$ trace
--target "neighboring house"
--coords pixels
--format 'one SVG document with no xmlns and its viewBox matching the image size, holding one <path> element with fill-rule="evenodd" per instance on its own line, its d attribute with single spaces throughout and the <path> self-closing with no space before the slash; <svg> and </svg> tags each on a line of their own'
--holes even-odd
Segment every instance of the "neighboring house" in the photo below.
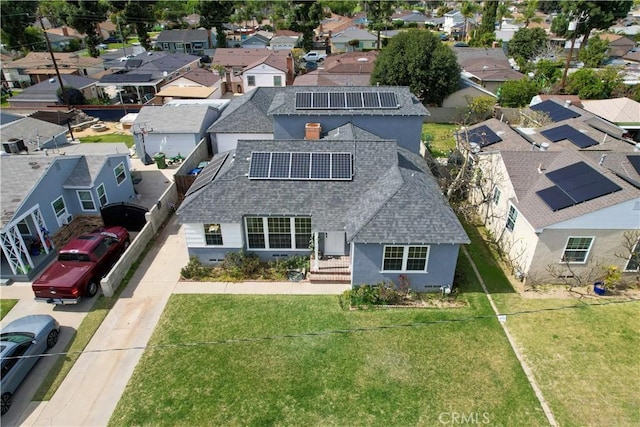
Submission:
<svg viewBox="0 0 640 427">
<path fill-rule="evenodd" d="M 255 33 L 241 41 L 242 48 L 267 48 L 270 42 L 271 38 L 266 35 L 265 32 L 261 31 Z"/>
<path fill-rule="evenodd" d="M 443 31 L 449 34 L 451 34 L 455 26 L 458 26 L 464 23 L 464 17 L 459 10 L 454 10 L 447 12 L 444 16 Z"/>
<path fill-rule="evenodd" d="M 154 52 L 142 52 L 132 58 L 126 58 L 122 61 L 113 63 L 112 68 L 113 74 L 107 75 L 101 78 L 97 85 L 106 88 L 105 91 L 113 98 L 122 97 L 122 102 L 126 103 L 129 96 L 136 102 L 146 102 L 153 98 L 164 84 L 190 71 L 198 68 L 200 63 L 200 57 L 181 53 Z"/>
<path fill-rule="evenodd" d="M 174 99 L 221 99 L 222 91 L 221 85 L 222 81 L 218 73 L 205 68 L 198 68 L 187 73 L 169 82 L 158 92 L 157 97 L 162 99 L 160 103 L 164 104 Z"/>
<path fill-rule="evenodd" d="M 523 79 L 525 75 L 513 69 L 510 64 L 503 50 L 499 48 L 484 48 L 462 47 L 455 47 L 453 50 L 457 57 L 458 62 L 462 69 L 462 75 L 480 85 L 495 94 L 500 86 L 507 81 Z"/>
<path fill-rule="evenodd" d="M 275 35 L 269 42 L 269 47 L 273 50 L 281 50 L 290 51 L 295 48 L 297 48 L 301 40 L 300 36 Z"/>
<path fill-rule="evenodd" d="M 188 29 L 186 30 L 165 30 L 160 33 L 156 39 L 155 46 L 163 51 L 173 53 L 181 53 L 201 56 L 205 54 L 205 49 L 212 49 L 210 32 L 205 29 Z"/>
<path fill-rule="evenodd" d="M 355 27 L 350 27 L 340 32 L 335 33 L 330 39 L 332 53 L 340 53 L 358 51 L 363 51 L 376 49 L 377 45 L 377 36 L 372 34 L 366 30 Z"/>
<path fill-rule="evenodd" d="M 406 12 L 392 17 L 392 21 L 399 21 L 403 22 L 405 26 L 410 23 L 414 23 L 418 25 L 418 27 L 424 27 L 428 19 L 425 15 L 419 12 L 413 11 L 411 12 Z"/>
<path fill-rule="evenodd" d="M 58 95 L 60 89 L 60 85 L 57 78 L 52 78 L 24 89 L 21 93 L 15 95 L 8 100 L 11 107 L 22 108 L 35 108 L 65 104 L 59 100 Z M 82 92 L 85 97 L 88 101 L 96 99 L 100 97 L 102 92 L 97 86 L 98 80 L 87 77 L 72 75 L 61 75 L 63 86 L 77 89 Z"/>
<path fill-rule="evenodd" d="M 321 21 L 318 27 L 315 31 L 316 35 L 320 38 L 330 37 L 334 34 L 336 34 L 346 29 L 355 25 L 353 20 L 354 19 L 333 13 L 332 12 L 331 16 L 326 18 Z"/>
<path fill-rule="evenodd" d="M 602 267 L 613 265 L 636 275 L 638 271 L 638 259 L 629 259 L 630 253 L 623 248 L 625 237 L 639 230 L 638 202 L 640 195 L 640 153 L 634 151 L 634 143 L 622 137 L 623 130 L 574 106 L 547 100 L 531 108 L 548 114 L 553 123 L 540 128 L 513 129 L 505 123 L 492 119 L 466 129 L 478 176 L 471 193 L 471 199 L 478 207 L 480 216 L 506 255 L 516 276 L 532 284 L 555 283 L 578 276 L 583 280 L 595 280 L 604 274 Z"/>
<path fill-rule="evenodd" d="M 280 87 L 292 84 L 294 75 L 293 64 L 293 59 L 291 55 L 285 56 L 279 55 L 270 55 L 263 60 L 260 60 L 253 64 L 246 67 L 242 73 L 242 81 L 245 93 L 258 87 Z"/>
<path fill-rule="evenodd" d="M 72 37 L 68 35 L 60 35 L 53 33 L 48 34 L 49 41 L 51 45 L 53 51 L 60 51 L 69 50 L 71 43 L 75 40 L 77 40 L 79 44 L 76 46 L 81 47 L 82 42 L 81 38 Z"/>
<path fill-rule="evenodd" d="M 14 60 L 10 63 L 1 65 L 6 80 L 11 87 L 23 87 L 27 79 L 19 76 L 28 76 L 29 85 L 41 82 L 57 76 L 49 52 L 30 52 L 23 58 Z M 103 60 L 99 58 L 95 58 L 83 56 L 75 52 L 70 53 L 60 52 L 53 53 L 61 75 L 66 75 L 70 74 L 83 76 L 87 76 L 101 72 L 105 70 Z"/>
<path fill-rule="evenodd" d="M 96 26 L 103 40 L 112 39 L 119 39 L 118 29 L 116 25 L 109 20 L 96 24 Z"/>
<path fill-rule="evenodd" d="M 51 243 L 57 231 L 72 221 L 74 215 L 91 215 L 100 216 L 100 209 L 108 204 L 131 201 L 135 196 L 128 163 L 128 151 L 125 144 L 76 144 L 57 150 L 26 155 L 12 155 L 0 156 L 0 172 L 2 183 L 0 193 L 2 212 L 0 218 L 1 278 L 22 281 L 30 281 L 56 257 L 56 249 Z M 84 150 L 93 154 L 82 154 Z"/>
<path fill-rule="evenodd" d="M 259 87 L 263 84 L 268 87 L 273 87 L 277 82 L 276 76 L 280 76 L 282 85 L 289 84 L 293 81 L 293 64 L 290 52 L 283 50 L 274 51 L 269 49 L 255 48 L 251 49 L 233 48 L 217 48 L 212 60 L 212 66 L 224 68 L 226 89 L 234 93 L 242 93 L 250 90 L 254 87 Z"/>
<path fill-rule="evenodd" d="M 596 35 L 602 39 L 608 41 L 609 44 L 607 53 L 610 57 L 619 58 L 623 57 L 630 51 L 636 47 L 636 43 L 631 39 L 622 35 L 618 34 L 604 33 L 600 33 Z"/>
<path fill-rule="evenodd" d="M 183 224 L 188 252 L 206 264 L 218 263 L 230 252 L 254 252 L 264 260 L 280 259 L 294 255 L 313 256 L 310 278 L 313 283 L 332 279 L 329 263 L 338 261 L 345 265 L 340 282 L 356 285 L 406 281 L 417 291 L 437 291 L 452 284 L 460 245 L 470 242 L 432 175 L 425 160 L 417 154 L 423 118 L 429 113 L 407 88 L 395 87 L 373 88 L 296 88 L 279 89 L 260 88 L 245 97 L 276 91 L 267 109 L 276 140 L 240 140 L 233 150 L 217 154 L 191 187 L 178 211 L 179 221 Z"/>
<path fill-rule="evenodd" d="M 207 129 L 221 115 L 217 109 L 204 105 L 165 105 L 163 106 L 146 106 L 141 109 L 132 125 L 135 146 L 138 157 L 148 164 L 157 153 L 162 153 L 169 157 L 180 155 L 187 157 L 199 142 L 204 138 L 208 140 Z"/>
<path fill-rule="evenodd" d="M 378 52 L 376 51 L 369 51 L 365 52 L 353 52 L 334 55 L 327 57 L 323 64 L 323 68 L 312 71 L 297 77 L 294 82 L 294 86 L 366 86 L 370 85 L 370 80 L 374 65 Z"/>
<path fill-rule="evenodd" d="M 619 98 L 599 100 L 583 100 L 582 103 L 584 109 L 614 124 L 627 131 L 634 140 L 640 142 L 640 103 L 628 98 Z"/>
<path fill-rule="evenodd" d="M 17 153 L 21 151 L 32 152 L 43 149 L 53 149 L 67 144 L 66 134 L 68 130 L 67 128 L 56 124 L 30 117 L 25 117 L 17 116 L 18 119 L 12 118 L 5 120 L 6 113 L 3 113 L 3 119 L 0 129 L 4 153 Z M 22 140 L 22 145 L 17 142 Z M 22 147 L 26 148 L 24 151 Z"/>
<path fill-rule="evenodd" d="M 459 108 L 468 106 L 470 101 L 475 98 L 481 96 L 494 98 L 497 103 L 497 95 L 471 80 L 463 76 L 461 76 L 458 90 L 449 95 L 443 100 L 442 107 L 445 108 Z"/>
<path fill-rule="evenodd" d="M 433 16 L 431 17 L 426 17 L 425 24 L 425 26 L 429 27 L 435 30 L 442 31 L 444 26 L 445 18 L 444 16 L 440 17 Z"/>
</svg>

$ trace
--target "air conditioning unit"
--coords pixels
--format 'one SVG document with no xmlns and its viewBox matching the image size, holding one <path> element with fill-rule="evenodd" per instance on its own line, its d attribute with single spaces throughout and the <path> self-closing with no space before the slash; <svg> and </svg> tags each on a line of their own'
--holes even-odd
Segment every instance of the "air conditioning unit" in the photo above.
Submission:
<svg viewBox="0 0 640 427">
<path fill-rule="evenodd" d="M 68 215 L 58 218 L 58 222 L 60 226 L 67 225 L 73 220 L 73 215 L 69 214 Z"/>
</svg>

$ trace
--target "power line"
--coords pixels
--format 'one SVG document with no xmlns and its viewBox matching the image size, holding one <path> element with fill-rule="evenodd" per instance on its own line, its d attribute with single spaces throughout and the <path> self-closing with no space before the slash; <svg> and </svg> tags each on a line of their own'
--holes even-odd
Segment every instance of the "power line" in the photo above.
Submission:
<svg viewBox="0 0 640 427">
<path fill-rule="evenodd" d="M 93 353 L 105 353 L 119 351 L 194 347 L 231 344 L 242 343 L 264 342 L 285 339 L 338 335 L 342 335 L 360 332 L 370 332 L 396 329 L 422 327 L 424 326 L 457 323 L 462 323 L 497 318 L 493 313 L 489 315 L 480 315 L 449 319 L 433 320 L 400 324 L 395 324 L 323 331 L 288 334 L 258 337 L 245 337 L 208 341 L 176 343 L 137 346 L 103 349 L 85 350 L 51 353 L 45 353 L 41 355 L 10 357 L 5 359 L 14 359 L 40 357 L 49 357 L 63 355 L 77 355 Z M 505 317 L 533 314 L 543 312 L 551 312 L 575 309 L 583 309 L 587 307 L 598 307 L 616 304 L 622 304 L 639 303 L 640 299 L 632 299 L 591 304 L 586 304 L 528 310 L 499 314 Z"/>
</svg>

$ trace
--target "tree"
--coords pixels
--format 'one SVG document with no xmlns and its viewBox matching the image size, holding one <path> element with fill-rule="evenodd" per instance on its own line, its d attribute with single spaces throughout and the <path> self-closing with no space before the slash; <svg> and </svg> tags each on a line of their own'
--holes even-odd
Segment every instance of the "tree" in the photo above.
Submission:
<svg viewBox="0 0 640 427">
<path fill-rule="evenodd" d="M 417 29 L 410 29 L 395 36 L 391 39 L 388 46 L 379 53 L 371 76 L 371 84 L 408 86 L 414 94 L 428 104 L 440 105 L 444 99 L 458 88 L 460 73 L 460 69 L 454 52 L 435 35 L 429 31 Z"/>
<path fill-rule="evenodd" d="M 513 14 L 511 13 L 510 6 L 510 2 L 508 1 L 502 1 L 498 6 L 496 13 L 497 17 L 496 18 L 498 22 L 499 28 L 499 30 L 502 30 L 503 21 L 504 19 L 513 18 Z"/>
<path fill-rule="evenodd" d="M 107 16 L 108 5 L 102 1 L 78 0 L 71 0 L 66 2 L 66 15 L 65 22 L 71 27 L 82 33 L 86 34 L 85 43 L 91 57 L 98 57 L 100 53 L 97 46 L 102 40 L 97 28 L 97 24 L 106 20 Z"/>
<path fill-rule="evenodd" d="M 532 22 L 540 23 L 542 19 L 536 15 L 538 8 L 538 0 L 527 0 L 520 6 L 519 11 L 522 14 L 518 21 L 523 22 L 526 28 L 528 28 L 528 25 Z"/>
<path fill-rule="evenodd" d="M 569 75 L 567 79 L 566 90 L 567 94 L 576 94 L 582 99 L 606 99 L 610 97 L 616 87 L 622 84 L 622 78 L 618 69 L 611 67 L 601 70 L 595 70 L 588 68 L 580 69 Z"/>
<path fill-rule="evenodd" d="M 229 17 L 233 13 L 234 7 L 232 1 L 219 0 L 215 1 L 201 1 L 198 5 L 198 12 L 200 15 L 200 20 L 199 25 L 210 31 L 212 28 L 216 28 L 217 38 L 216 45 L 223 48 L 227 46 L 227 39 L 225 31 L 224 24 L 229 21 Z"/>
<path fill-rule="evenodd" d="M 589 40 L 590 34 L 593 29 L 599 29 L 603 30 L 607 29 L 617 21 L 627 15 L 633 4 L 633 0 L 611 0 L 613 1 L 603 0 L 596 1 L 588 0 L 578 0 L 574 1 L 568 1 L 563 3 L 563 8 L 564 12 L 574 17 L 582 16 L 584 19 L 578 20 L 576 31 L 576 35 L 584 35 L 584 40 Z"/>
<path fill-rule="evenodd" d="M 502 107 L 523 107 L 529 104 L 532 98 L 538 94 L 538 86 L 536 82 L 527 78 L 524 78 L 519 80 L 511 80 L 507 81 L 501 85 L 498 91 L 498 96 L 499 102 Z"/>
<path fill-rule="evenodd" d="M 44 36 L 43 31 L 37 27 L 31 26 L 24 29 L 24 34 L 25 46 L 29 48 L 26 49 L 33 51 L 46 51 L 47 47 Z"/>
<path fill-rule="evenodd" d="M 490 47 L 495 39 L 495 24 L 498 5 L 498 0 L 491 0 L 485 2 L 482 15 L 482 20 L 481 24 L 476 31 L 473 37 L 469 42 L 470 46 L 477 47 Z"/>
<path fill-rule="evenodd" d="M 580 50 L 579 55 L 579 59 L 583 62 L 585 67 L 592 68 L 597 68 L 601 66 L 608 57 L 607 53 L 609 45 L 608 41 L 603 39 L 598 36 L 590 38 L 586 47 Z"/>
<path fill-rule="evenodd" d="M 552 33 L 560 37 L 568 37 L 569 16 L 563 13 L 559 13 L 556 17 L 553 18 L 550 29 Z"/>
<path fill-rule="evenodd" d="M 64 86 L 64 89 L 69 105 L 86 105 L 86 99 L 83 93 L 79 90 L 73 87 L 68 86 Z M 56 92 L 57 97 L 60 103 L 64 104 L 65 102 L 61 87 Z"/>
<path fill-rule="evenodd" d="M 393 14 L 394 11 L 392 2 L 381 0 L 367 0 L 365 4 L 367 8 L 369 24 L 370 28 L 375 29 L 377 38 L 377 49 L 380 50 L 381 46 L 381 41 L 380 32 L 390 22 L 390 18 Z"/>
<path fill-rule="evenodd" d="M 36 15 L 38 4 L 37 2 L 1 0 L 0 5 L 0 27 L 3 43 L 8 50 L 30 50 L 28 37 L 25 33 L 25 29 L 36 21 Z"/>
<path fill-rule="evenodd" d="M 468 0 L 465 0 L 462 4 L 460 8 L 460 12 L 464 18 L 463 35 L 463 40 L 466 41 L 468 33 L 468 19 L 474 16 L 480 9 L 478 5 L 472 1 Z"/>
<path fill-rule="evenodd" d="M 508 43 L 508 52 L 511 57 L 515 58 L 519 65 L 524 66 L 524 63 L 534 58 L 537 52 L 538 52 L 544 48 L 547 42 L 547 36 L 544 30 L 541 28 L 527 29 L 529 28 L 522 28 L 516 32 L 513 37 Z"/>
<path fill-rule="evenodd" d="M 540 59 L 535 66 L 534 78 L 538 83 L 541 88 L 550 88 L 561 78 L 563 64 L 561 61 L 548 59 Z"/>
<path fill-rule="evenodd" d="M 135 28 L 139 41 L 146 50 L 150 50 L 151 46 L 148 32 L 150 25 L 156 22 L 154 11 L 156 0 L 139 1 L 133 0 L 111 0 L 110 5 L 115 12 L 119 13 L 125 23 L 131 25 Z"/>
<path fill-rule="evenodd" d="M 307 51 L 313 49 L 313 43 L 314 31 L 318 26 L 324 15 L 322 5 L 314 0 L 311 1 L 297 0 L 291 2 L 291 7 L 287 16 L 287 22 L 289 22 L 289 28 L 294 31 L 299 32 L 303 34 L 302 47 Z"/>
</svg>

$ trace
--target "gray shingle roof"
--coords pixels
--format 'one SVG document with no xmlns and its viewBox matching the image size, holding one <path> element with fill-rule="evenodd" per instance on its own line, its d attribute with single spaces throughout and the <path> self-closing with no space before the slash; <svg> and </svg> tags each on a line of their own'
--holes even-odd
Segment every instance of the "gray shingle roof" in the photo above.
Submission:
<svg viewBox="0 0 640 427">
<path fill-rule="evenodd" d="M 36 144 L 38 140 L 43 144 L 59 135 L 67 132 L 67 128 L 59 125 L 36 119 L 30 117 L 26 117 L 2 126 L 1 132 L 3 141 L 13 138 L 22 139 L 31 151 L 37 147 L 28 145 L 29 143 Z"/>
<path fill-rule="evenodd" d="M 234 157 L 227 157 L 226 172 L 224 167 L 212 183 L 185 199 L 178 212 L 181 223 L 200 222 L 240 223 L 244 215 L 312 215 L 313 231 L 347 231 L 347 239 L 362 242 L 405 242 L 468 243 L 468 238 L 452 211 L 442 196 L 434 178 L 430 174 L 424 160 L 397 147 L 395 141 L 352 141 L 330 140 L 256 141 L 240 140 Z M 354 177 L 352 181 L 250 180 L 247 176 L 251 152 L 264 150 L 292 152 L 351 152 L 354 156 Z"/>
<path fill-rule="evenodd" d="M 38 101 L 55 103 L 58 102 L 57 92 L 60 87 L 57 78 L 52 78 L 26 88 L 20 93 L 15 95 L 11 99 L 13 102 L 18 101 Z M 72 87 L 77 89 L 81 89 L 91 85 L 97 83 L 96 79 L 81 76 L 71 75 L 62 75 L 62 79 L 64 86 Z"/>
<path fill-rule="evenodd" d="M 199 133 L 205 120 L 205 117 L 210 108 L 208 105 L 166 105 L 164 106 L 146 106 L 141 109 L 134 123 L 135 130 L 139 126 L 143 126 L 147 129 L 153 129 L 152 133 L 178 133 L 195 134 Z"/>
<path fill-rule="evenodd" d="M 89 188 L 93 186 L 94 180 L 105 164 L 106 158 L 102 156 L 92 155 L 81 157 L 73 170 L 64 182 L 63 187 L 67 188 L 84 187 Z"/>
<path fill-rule="evenodd" d="M 156 39 L 156 43 L 169 42 L 207 42 L 208 38 L 207 29 L 188 29 L 186 30 L 165 30 L 160 33 Z"/>
<path fill-rule="evenodd" d="M 267 117 L 267 112 L 275 95 L 280 88 L 273 88 L 259 87 L 249 93 L 232 99 L 217 121 L 212 124 L 207 131 L 213 133 L 273 133 L 273 126 L 271 118 Z"/>
</svg>

